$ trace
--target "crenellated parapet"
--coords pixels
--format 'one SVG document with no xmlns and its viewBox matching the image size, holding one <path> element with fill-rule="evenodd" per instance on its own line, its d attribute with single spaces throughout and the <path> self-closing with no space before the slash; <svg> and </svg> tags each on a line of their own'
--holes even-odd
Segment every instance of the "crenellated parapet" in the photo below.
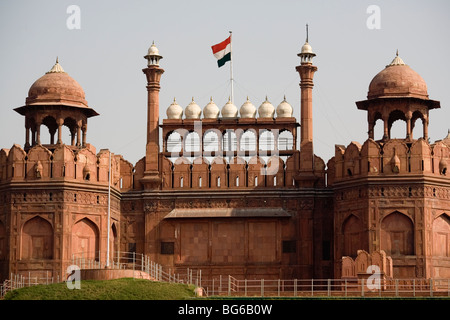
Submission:
<svg viewBox="0 0 450 320">
<path fill-rule="evenodd" d="M 84 148 L 78 149 L 74 149 L 69 146 L 63 144 L 59 145 L 52 151 L 41 145 L 36 145 L 30 148 L 26 151 L 20 146 L 16 144 L 10 149 L 0 149 L 0 183 L 19 182 L 35 182 L 39 181 L 46 182 L 68 181 L 108 185 L 109 161 L 109 150 L 103 149 L 97 154 L 95 148 L 89 144 Z M 112 173 L 111 186 L 119 190 L 126 190 L 132 188 L 133 178 L 133 166 L 120 155 L 111 154 L 111 169 Z"/>
<path fill-rule="evenodd" d="M 382 177 L 386 176 L 413 175 L 421 174 L 449 179 L 448 170 L 448 164 L 450 161 L 450 148 L 447 139 L 442 140 L 430 145 L 428 142 L 423 139 L 414 140 L 410 142 L 400 139 L 392 139 L 385 142 L 368 139 L 362 146 L 356 142 L 350 143 L 347 147 L 340 145 L 336 146 L 334 160 L 335 172 L 333 181 L 338 182 L 363 177 L 378 176 Z"/>
</svg>

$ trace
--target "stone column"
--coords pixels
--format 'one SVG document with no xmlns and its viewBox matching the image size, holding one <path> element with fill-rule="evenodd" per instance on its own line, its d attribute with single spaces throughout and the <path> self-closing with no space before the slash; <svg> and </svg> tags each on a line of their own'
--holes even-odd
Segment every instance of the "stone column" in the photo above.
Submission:
<svg viewBox="0 0 450 320">
<path fill-rule="evenodd" d="M 428 125 L 429 121 L 428 116 L 424 116 L 423 123 L 423 137 L 425 141 L 428 141 Z"/>
<path fill-rule="evenodd" d="M 30 146 L 30 141 L 29 143 L 30 135 L 30 128 L 27 123 L 26 127 L 25 138 L 25 148 L 29 148 Z"/>
<path fill-rule="evenodd" d="M 41 123 L 39 122 L 40 123 L 36 123 L 36 144 L 40 145 L 41 144 L 40 137 L 40 129 Z"/>
<path fill-rule="evenodd" d="M 414 138 L 412 136 L 412 131 L 411 122 L 412 116 L 411 112 L 409 112 L 405 115 L 406 117 L 406 139 L 410 140 L 410 139 Z"/>
<path fill-rule="evenodd" d="M 79 147 L 81 146 L 81 141 L 80 143 L 81 137 L 81 121 L 78 121 L 77 124 L 76 129 L 77 127 L 77 139 L 76 146 Z"/>
<path fill-rule="evenodd" d="M 64 123 L 64 120 L 60 118 L 60 119 L 57 120 L 58 128 L 58 135 L 57 144 L 62 144 L 62 127 Z"/>
<path fill-rule="evenodd" d="M 82 126 L 82 146 L 84 147 L 86 146 L 86 142 L 87 128 L 87 123 L 84 123 Z"/>
</svg>

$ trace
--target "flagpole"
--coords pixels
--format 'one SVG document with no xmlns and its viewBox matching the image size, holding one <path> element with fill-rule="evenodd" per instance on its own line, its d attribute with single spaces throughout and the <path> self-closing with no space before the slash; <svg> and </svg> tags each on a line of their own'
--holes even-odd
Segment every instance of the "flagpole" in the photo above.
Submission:
<svg viewBox="0 0 450 320">
<path fill-rule="evenodd" d="M 230 35 L 230 72 L 231 90 L 231 97 L 230 97 L 232 104 L 234 100 L 233 93 L 233 73 L 232 60 L 233 62 L 232 54 L 233 50 L 232 49 L 232 31 L 229 31 Z"/>
<path fill-rule="evenodd" d="M 111 199 L 110 201 L 111 193 L 111 175 L 112 177 L 111 170 L 111 152 L 109 152 L 109 166 L 108 185 L 108 202 L 107 221 L 107 246 L 106 263 L 105 267 L 109 269 L 110 263 L 109 264 L 110 255 L 110 211 Z"/>
</svg>

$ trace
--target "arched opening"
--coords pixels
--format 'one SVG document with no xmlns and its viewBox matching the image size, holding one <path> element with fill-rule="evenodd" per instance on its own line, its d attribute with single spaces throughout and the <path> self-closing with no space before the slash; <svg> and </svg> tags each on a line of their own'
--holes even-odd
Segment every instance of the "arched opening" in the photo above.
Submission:
<svg viewBox="0 0 450 320">
<path fill-rule="evenodd" d="M 46 131 L 41 129 L 41 144 L 43 141 L 45 145 L 47 143 L 50 144 L 55 144 L 56 140 L 55 139 L 55 135 L 57 132 L 58 126 L 55 118 L 51 116 L 48 116 L 43 119 L 42 124 L 46 126 L 47 128 L 48 138 L 44 138 L 44 132 Z"/>
<path fill-rule="evenodd" d="M 21 244 L 22 248 L 21 253 L 21 258 L 25 260 L 48 259 L 53 259 L 53 229 L 50 223 L 46 220 L 38 216 L 36 216 L 25 223 L 22 230 Z"/>
<path fill-rule="evenodd" d="M 240 150 L 243 151 L 255 151 L 256 149 L 256 135 L 254 131 L 252 130 L 246 130 L 242 135 L 240 141 Z"/>
<path fill-rule="evenodd" d="M 375 120 L 374 129 L 374 139 L 375 141 L 382 140 L 384 135 L 384 123 L 382 119 L 381 118 L 381 114 L 380 117 Z"/>
<path fill-rule="evenodd" d="M 72 228 L 72 254 L 76 257 L 82 257 L 88 259 L 92 259 L 99 260 L 99 232 L 97 226 L 93 222 L 86 218 L 84 218 L 77 222 Z"/>
<path fill-rule="evenodd" d="M 219 151 L 219 137 L 216 131 L 209 130 L 205 132 L 203 139 L 203 150 L 207 152 L 214 152 Z"/>
<path fill-rule="evenodd" d="M 266 130 L 262 131 L 259 137 L 259 150 L 267 151 L 270 150 L 274 150 L 275 148 L 275 141 L 273 132 L 272 132 L 269 130 Z"/>
<path fill-rule="evenodd" d="M 293 135 L 290 131 L 286 130 L 282 131 L 281 131 L 278 137 L 278 150 L 292 150 L 294 147 L 293 143 L 294 143 Z"/>
<path fill-rule="evenodd" d="M 399 212 L 394 212 L 384 218 L 381 223 L 381 249 L 385 251 L 387 255 L 395 256 L 408 255 L 414 255 L 414 227 L 412 221 L 405 215 Z"/>
<path fill-rule="evenodd" d="M 397 138 L 402 139 L 406 138 L 406 119 L 405 115 L 402 111 L 398 110 L 395 110 L 390 113 L 388 121 L 389 139 L 393 139 Z M 403 121 L 398 121 L 398 120 L 402 120 Z"/>
<path fill-rule="evenodd" d="M 342 230 L 343 232 L 343 237 L 344 243 L 342 252 L 343 256 L 349 256 L 355 258 L 358 250 L 368 250 L 365 244 L 366 242 L 364 238 L 363 228 L 363 224 L 359 218 L 352 214 L 344 221 Z"/>
<path fill-rule="evenodd" d="M 411 122 L 411 126 L 412 138 L 416 139 L 423 138 L 424 136 L 423 126 L 424 124 L 424 118 L 421 112 L 417 111 L 415 111 L 412 116 Z M 416 121 L 420 119 L 422 121 L 418 122 Z"/>
<path fill-rule="evenodd" d="M 223 149 L 225 152 L 228 151 L 237 151 L 237 141 L 236 132 L 235 134 L 234 130 L 226 130 L 223 134 Z"/>
<path fill-rule="evenodd" d="M 65 119 L 64 120 L 62 131 L 62 142 L 68 145 L 75 145 L 76 141 L 77 128 L 76 121 L 72 118 L 69 117 Z M 70 143 L 65 143 L 65 141 L 70 141 Z M 64 129 L 65 126 L 68 129 Z"/>
<path fill-rule="evenodd" d="M 450 218 L 447 214 L 442 214 L 436 218 L 433 222 L 433 256 L 444 257 L 450 257 Z"/>
<path fill-rule="evenodd" d="M 181 152 L 182 148 L 182 142 L 180 133 L 176 132 L 178 131 L 173 131 L 175 132 L 170 133 L 168 137 L 167 136 L 166 151 L 168 152 L 180 154 L 178 153 Z"/>
<path fill-rule="evenodd" d="M 190 132 L 186 135 L 185 146 L 185 151 L 188 152 L 199 152 L 200 150 L 200 138 L 197 132 Z"/>
</svg>

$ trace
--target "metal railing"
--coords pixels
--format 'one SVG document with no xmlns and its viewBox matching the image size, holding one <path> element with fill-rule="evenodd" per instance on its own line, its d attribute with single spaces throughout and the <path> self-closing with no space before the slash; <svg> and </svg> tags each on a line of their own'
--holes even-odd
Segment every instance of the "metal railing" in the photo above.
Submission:
<svg viewBox="0 0 450 320">
<path fill-rule="evenodd" d="M 374 283 L 366 279 L 238 279 L 230 275 L 204 278 L 201 269 L 195 268 L 177 268 L 177 274 L 170 268 L 154 262 L 146 255 L 134 252 L 114 252 L 109 262 L 101 258 L 105 256 L 102 252 L 73 254 L 69 263 L 83 269 L 123 269 L 144 272 L 153 280 L 158 281 L 191 284 L 201 288 L 205 296 L 217 296 L 224 295 L 228 296 L 255 297 L 446 297 L 450 297 L 450 279 L 381 279 L 374 288 Z M 66 281 L 67 274 L 61 275 L 57 273 L 33 271 L 24 274 L 11 274 L 9 279 L 5 280 L 0 287 L 0 299 L 10 290 L 40 284 L 47 284 Z"/>
<path fill-rule="evenodd" d="M 374 284 L 366 279 L 289 279 L 285 280 L 281 279 L 237 279 L 232 276 L 223 277 L 219 276 L 218 278 L 203 280 L 202 286 L 206 295 L 211 296 L 218 295 L 252 297 L 366 297 L 450 297 L 450 279 L 381 279 L 379 283 Z"/>
</svg>

